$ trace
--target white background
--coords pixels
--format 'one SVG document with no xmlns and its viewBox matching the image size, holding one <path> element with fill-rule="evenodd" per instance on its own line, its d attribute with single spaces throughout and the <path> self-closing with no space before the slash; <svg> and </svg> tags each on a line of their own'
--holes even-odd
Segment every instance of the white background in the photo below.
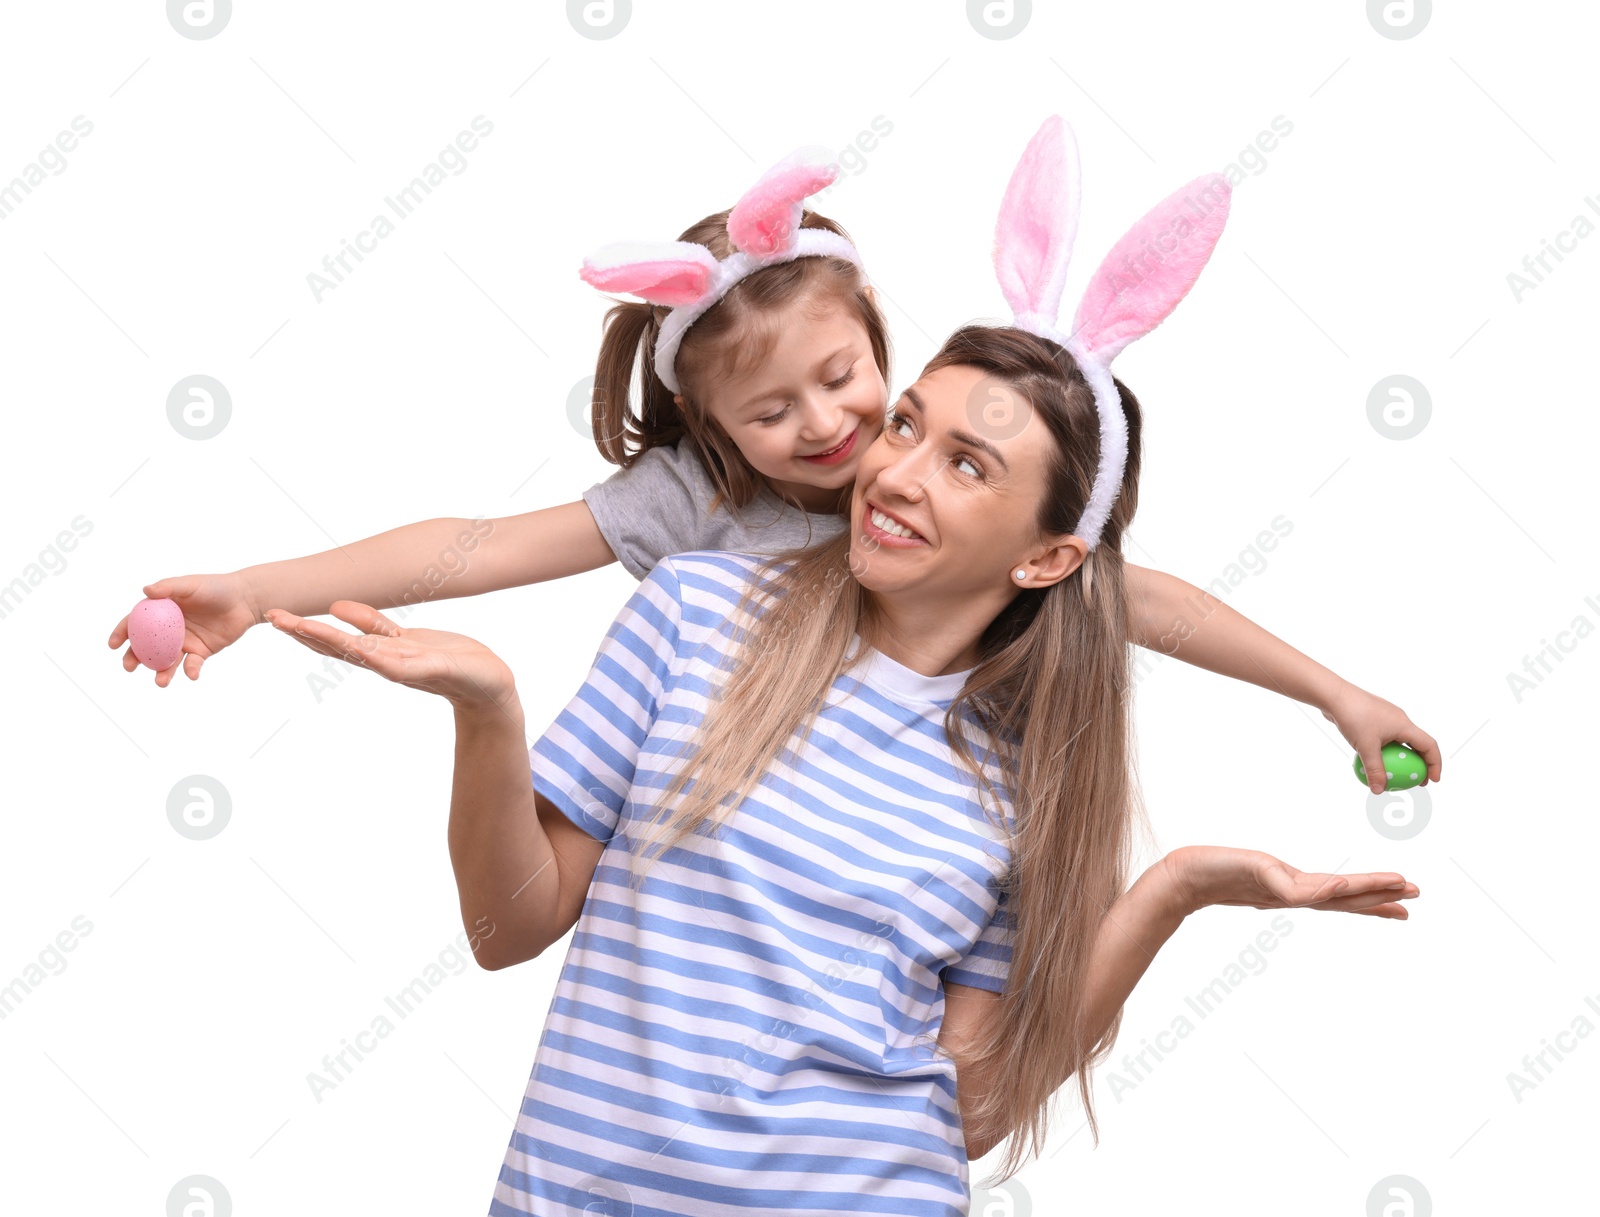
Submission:
<svg viewBox="0 0 1600 1217">
<path fill-rule="evenodd" d="M 320 1103 L 306 1079 L 446 949 L 461 929 L 445 844 L 453 736 L 447 703 L 356 670 L 317 699 L 318 657 L 264 626 L 168 690 L 123 669 L 105 638 L 150 580 L 321 551 L 416 519 L 510 515 L 570 500 L 611 471 L 567 417 L 568 392 L 592 370 L 604 300 L 575 276 L 582 255 L 612 239 L 671 239 L 800 143 L 847 147 L 881 115 L 893 128 L 817 206 L 846 225 L 891 304 L 897 392 L 957 323 L 1007 318 L 987 260 L 999 194 L 1027 138 L 1052 111 L 1076 125 L 1084 166 L 1084 210 L 1068 304 L 1109 244 L 1154 201 L 1201 172 L 1224 169 L 1280 115 L 1294 128 L 1236 188 L 1228 231 L 1190 299 L 1116 366 L 1146 408 L 1146 462 L 1130 559 L 1209 585 L 1281 514 L 1293 528 L 1227 602 L 1352 681 L 1398 703 L 1444 744 L 1429 826 L 1407 841 L 1374 830 L 1344 742 L 1315 709 L 1160 658 L 1138 688 L 1142 775 L 1161 850 L 1196 841 L 1261 848 L 1305 869 L 1397 869 L 1422 887 L 1408 923 L 1300 911 L 1268 960 L 1136 1088 L 1114 1098 L 1101 1068 L 1097 1150 L 1069 1090 L 1047 1154 L 1018 1176 L 1038 1213 L 1365 1214 L 1380 1178 L 1409 1175 L 1441 1214 L 1565 1211 L 1593 1145 L 1600 1036 L 1586 1038 L 1518 1102 L 1506 1077 L 1600 1000 L 1590 907 L 1595 797 L 1579 779 L 1594 736 L 1600 569 L 1593 540 L 1593 307 L 1600 239 L 1582 240 L 1519 302 L 1506 279 L 1600 195 L 1593 141 L 1592 6 L 1443 4 L 1415 38 L 1381 37 L 1360 4 L 1041 5 L 1013 38 L 980 37 L 960 3 L 638 4 L 616 38 L 580 37 L 560 6 L 241 3 L 215 38 L 180 38 L 158 4 L 9 5 L 0 44 L 0 183 L 20 173 L 80 113 L 94 129 L 0 224 L 6 446 L 0 584 L 23 578 L 77 516 L 93 527 L 0 621 L 10 687 L 0 986 L 20 976 L 78 915 L 93 929 L 0 1023 L 6 1189 L 40 1212 L 162 1214 L 180 1177 L 213 1176 L 243 1214 L 485 1211 L 565 948 L 505 972 L 454 972 Z M 570 580 L 418 608 L 404 620 L 481 637 L 512 663 L 535 736 L 570 697 L 634 580 L 618 566 Z M 1132 998 L 1114 1060 L 1169 1025 L 1274 916 L 1214 908 L 1183 926 Z M 306 279 L 480 113 L 494 131 L 344 282 L 317 302 Z M 226 384 L 234 413 L 221 435 L 196 442 L 167 422 L 167 391 L 197 372 Z M 185 840 L 166 821 L 168 791 L 198 773 L 228 789 L 232 819 L 211 841 Z M 1367 418 L 1368 391 L 1396 372 L 1426 385 L 1433 414 L 1414 439 L 1387 439 Z M 1584 639 L 1520 699 L 1506 677 L 1582 616 Z"/>
</svg>

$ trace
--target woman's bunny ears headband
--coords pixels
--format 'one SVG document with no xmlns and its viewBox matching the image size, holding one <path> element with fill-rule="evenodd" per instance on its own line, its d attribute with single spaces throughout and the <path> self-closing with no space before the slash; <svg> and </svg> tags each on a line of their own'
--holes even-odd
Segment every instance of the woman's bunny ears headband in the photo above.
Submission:
<svg viewBox="0 0 1600 1217">
<path fill-rule="evenodd" d="M 1093 392 L 1100 424 L 1100 459 L 1090 497 L 1074 533 L 1094 549 L 1117 498 L 1127 458 L 1128 426 L 1109 366 L 1119 351 L 1157 326 L 1190 290 L 1224 229 L 1232 189 L 1223 174 L 1204 174 L 1168 197 L 1137 222 L 1114 246 L 1091 278 L 1068 335 L 1055 328 L 1079 215 L 1079 163 L 1073 130 L 1058 116 L 1049 117 L 1030 141 L 1006 189 L 996 230 L 994 262 L 1001 289 L 1014 314 L 1015 327 L 1052 340 L 1069 351 Z"/>
<path fill-rule="evenodd" d="M 674 366 L 685 331 L 742 279 L 760 268 L 809 256 L 841 257 L 860 267 L 861 259 L 852 244 L 834 231 L 801 227 L 803 201 L 833 182 L 839 172 L 827 148 L 799 148 L 767 172 L 731 209 L 727 222 L 728 235 L 737 252 L 719 261 L 707 247 L 691 242 L 613 243 L 586 258 L 579 275 L 600 290 L 626 292 L 655 305 L 672 306 L 659 328 L 654 351 L 654 365 L 659 378 L 674 394 L 681 392 Z"/>
</svg>

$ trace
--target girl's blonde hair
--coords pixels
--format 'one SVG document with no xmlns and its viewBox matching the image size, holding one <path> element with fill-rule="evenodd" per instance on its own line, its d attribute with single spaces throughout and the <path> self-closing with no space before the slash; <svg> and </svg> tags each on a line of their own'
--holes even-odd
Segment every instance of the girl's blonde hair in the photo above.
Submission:
<svg viewBox="0 0 1600 1217">
<path fill-rule="evenodd" d="M 606 313 L 591 405 L 591 422 L 597 446 L 605 460 L 627 469 L 645 449 L 685 441 L 692 446 L 718 490 L 709 510 L 726 500 L 731 509 L 743 508 L 756 496 L 763 479 L 703 406 L 707 385 L 720 377 L 740 377 L 768 356 L 778 333 L 776 322 L 782 310 L 800 300 L 809 314 L 844 304 L 865 327 L 879 372 L 888 382 L 891 351 L 887 325 L 858 266 L 840 257 L 803 257 L 761 269 L 744 278 L 686 331 L 675 362 L 684 400 L 682 409 L 655 372 L 653 354 L 659 324 L 667 313 L 643 302 L 619 300 Z M 726 228 L 727 210 L 704 218 L 677 238 L 706 246 L 720 260 L 734 252 Z M 839 224 L 815 212 L 804 211 L 801 227 L 826 229 L 849 238 Z M 631 391 L 636 375 L 640 381 L 639 408 L 634 410 Z M 848 502 L 848 487 L 841 489 L 840 506 Z"/>
<path fill-rule="evenodd" d="M 1057 1082 L 1075 1074 L 1093 1138 L 1099 1140 L 1090 1091 L 1090 1069 L 1109 1052 L 1121 1022 L 1120 1009 L 1101 1035 L 1088 1026 L 1088 964 L 1101 919 L 1127 886 L 1134 825 L 1143 825 L 1130 726 L 1132 680 L 1120 542 L 1137 506 L 1141 415 L 1136 397 L 1117 381 L 1129 428 L 1129 452 L 1119 496 L 1097 547 L 1071 576 L 1043 589 L 1021 589 L 978 639 L 980 659 L 944 718 L 945 733 L 953 749 L 998 810 L 991 770 L 1007 778 L 1015 819 L 1002 906 L 1014 928 L 1011 968 L 994 1016 L 968 1051 L 974 1064 L 999 1082 L 991 1092 L 969 1096 L 968 1127 L 1008 1134 L 1000 1178 L 1009 1178 L 1044 1147 Z M 780 553 L 764 562 L 725 626 L 738 643 L 720 696 L 683 752 L 684 762 L 643 824 L 630 861 L 635 885 L 659 856 L 692 832 L 712 832 L 749 794 L 797 729 L 807 737 L 832 683 L 844 671 L 853 630 L 869 644 L 880 628 L 872 598 L 850 574 L 850 534 L 846 532 L 817 547 Z M 979 369 L 1010 387 L 1033 407 L 1032 419 L 1048 433 L 1047 483 L 1035 517 L 1040 536 L 1070 534 L 1086 503 L 1099 459 L 1099 425 L 1094 397 L 1072 357 L 1056 343 L 1010 327 L 967 326 L 948 338 L 923 373 L 954 364 Z"/>
</svg>

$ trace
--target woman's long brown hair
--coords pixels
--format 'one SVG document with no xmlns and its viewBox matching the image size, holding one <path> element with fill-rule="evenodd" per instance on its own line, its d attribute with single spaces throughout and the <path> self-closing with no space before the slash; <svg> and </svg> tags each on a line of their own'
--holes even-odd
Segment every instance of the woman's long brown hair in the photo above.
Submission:
<svg viewBox="0 0 1600 1217">
<path fill-rule="evenodd" d="M 965 1049 L 966 1058 L 1001 1083 L 986 1094 L 973 1095 L 963 1117 L 974 1127 L 1006 1132 L 1002 1179 L 1044 1148 L 1055 1091 L 1074 1073 L 1094 1139 L 1099 1138 L 1090 1091 L 1090 1071 L 1109 1051 L 1121 1023 L 1121 1011 L 1098 1033 L 1088 1025 L 1087 968 L 1100 921 L 1127 886 L 1134 826 L 1145 823 L 1136 780 L 1130 724 L 1132 677 L 1127 635 L 1121 539 L 1137 505 L 1142 414 L 1135 396 L 1116 381 L 1129 427 L 1129 451 L 1120 493 L 1097 547 L 1071 576 L 1041 589 L 1021 589 L 979 637 L 979 660 L 945 717 L 950 745 L 998 809 L 991 771 L 1008 784 L 1013 810 L 1012 860 L 1002 894 L 1014 932 L 1009 976 L 985 1035 Z M 643 824 L 630 861 L 635 884 L 661 854 L 692 832 L 709 831 L 740 806 L 797 729 L 806 738 L 835 678 L 845 671 L 852 632 L 870 640 L 877 626 L 871 597 L 850 573 L 850 534 L 846 532 L 819 546 L 776 555 L 764 562 L 725 625 L 739 643 L 720 696 L 681 753 L 684 762 Z M 1071 533 L 1086 503 L 1099 459 L 1099 424 L 1092 392 L 1069 354 L 1053 342 L 1010 327 L 967 326 L 953 333 L 923 371 L 959 364 L 981 370 L 1019 392 L 1048 431 L 1047 485 L 1035 519 L 1041 537 Z"/>
</svg>

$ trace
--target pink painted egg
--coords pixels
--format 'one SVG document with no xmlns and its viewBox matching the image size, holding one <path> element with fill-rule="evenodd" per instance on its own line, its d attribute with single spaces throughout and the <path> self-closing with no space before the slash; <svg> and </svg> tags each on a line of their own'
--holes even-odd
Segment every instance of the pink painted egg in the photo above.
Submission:
<svg viewBox="0 0 1600 1217">
<path fill-rule="evenodd" d="M 158 672 L 171 668 L 182 656 L 185 633 L 184 617 L 177 603 L 170 599 L 147 599 L 139 602 L 131 611 L 128 623 L 128 635 L 132 651 L 141 664 Z"/>
</svg>

